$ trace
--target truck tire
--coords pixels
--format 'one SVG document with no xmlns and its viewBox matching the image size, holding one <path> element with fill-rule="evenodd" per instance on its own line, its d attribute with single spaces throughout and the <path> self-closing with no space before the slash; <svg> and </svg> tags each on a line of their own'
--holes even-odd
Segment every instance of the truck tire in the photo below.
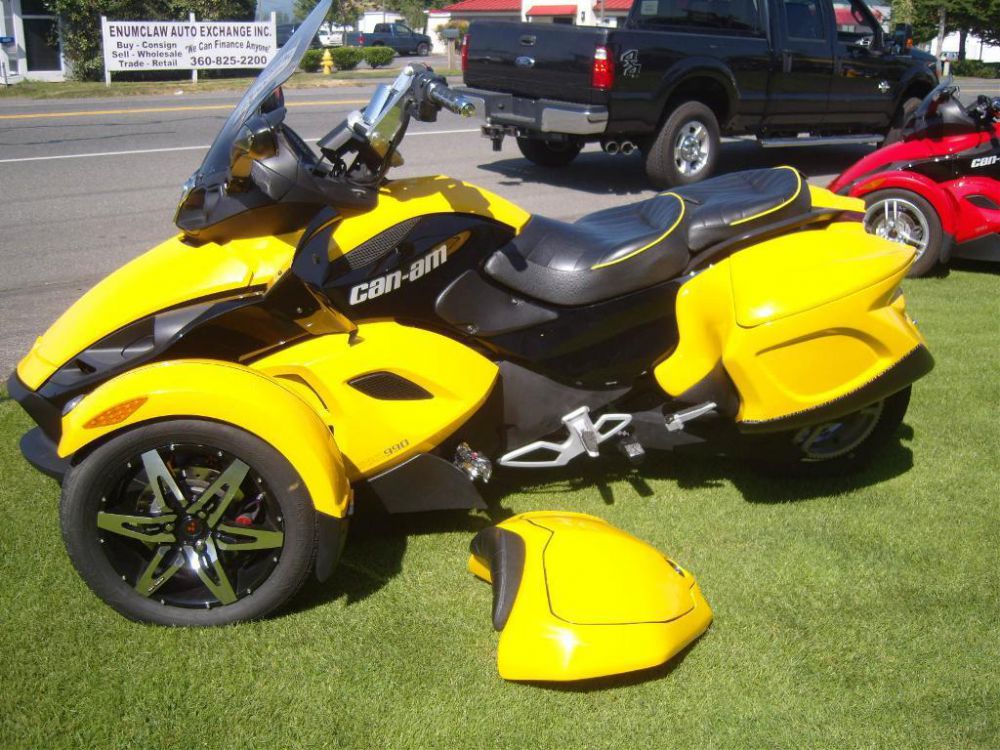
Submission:
<svg viewBox="0 0 1000 750">
<path fill-rule="evenodd" d="M 428 44 L 424 43 L 419 43 L 416 49 L 417 56 L 423 57 L 429 54 L 429 48 Z"/>
<path fill-rule="evenodd" d="M 644 154 L 646 174 L 655 187 L 662 188 L 692 184 L 712 175 L 720 147 L 720 133 L 717 118 L 709 107 L 699 101 L 687 101 L 676 107 L 663 124 L 660 130 Z"/>
<path fill-rule="evenodd" d="M 916 110 L 919 106 L 922 100 L 917 97 L 910 97 L 905 100 L 894 117 L 893 122 L 882 144 L 880 144 L 884 147 L 903 140 L 903 128 L 909 118 Z"/>
<path fill-rule="evenodd" d="M 558 142 L 552 142 L 536 139 L 517 137 L 517 144 L 524 157 L 535 164 L 545 167 L 564 167 L 573 161 L 582 149 L 582 144 L 570 141 Z"/>
</svg>

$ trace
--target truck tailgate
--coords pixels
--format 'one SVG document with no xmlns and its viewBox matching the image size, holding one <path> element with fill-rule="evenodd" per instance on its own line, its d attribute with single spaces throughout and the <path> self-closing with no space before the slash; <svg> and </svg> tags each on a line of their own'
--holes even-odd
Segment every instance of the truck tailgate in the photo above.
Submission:
<svg viewBox="0 0 1000 750">
<path fill-rule="evenodd" d="M 607 92 L 594 90 L 591 85 L 591 68 L 595 48 L 606 42 L 608 29 L 545 23 L 486 22 L 473 22 L 469 30 L 470 41 L 464 82 L 469 87 L 513 94 L 533 98 L 555 98 L 563 101 L 585 103 L 604 103 L 607 99 Z"/>
</svg>

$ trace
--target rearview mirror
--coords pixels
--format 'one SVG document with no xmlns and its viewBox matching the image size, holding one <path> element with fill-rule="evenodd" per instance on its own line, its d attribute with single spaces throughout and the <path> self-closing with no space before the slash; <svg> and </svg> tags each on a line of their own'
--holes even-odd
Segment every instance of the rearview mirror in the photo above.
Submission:
<svg viewBox="0 0 1000 750">
<path fill-rule="evenodd" d="M 230 172 L 232 177 L 236 179 L 245 179 L 249 177 L 252 163 L 272 157 L 277 154 L 277 141 L 273 127 L 266 118 L 258 116 L 250 119 L 244 124 L 233 142 L 230 155 Z"/>
</svg>

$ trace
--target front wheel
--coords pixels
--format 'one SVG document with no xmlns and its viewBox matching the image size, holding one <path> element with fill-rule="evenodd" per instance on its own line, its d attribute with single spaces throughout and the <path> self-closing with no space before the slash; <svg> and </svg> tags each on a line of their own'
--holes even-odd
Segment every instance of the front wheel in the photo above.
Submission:
<svg viewBox="0 0 1000 750">
<path fill-rule="evenodd" d="M 908 407 L 912 388 L 908 386 L 894 394 L 838 419 L 768 436 L 766 440 L 776 455 L 786 456 L 785 460 L 768 462 L 770 466 L 788 474 L 809 475 L 813 474 L 830 475 L 838 474 L 863 465 L 873 458 L 892 437 L 902 422 Z"/>
<path fill-rule="evenodd" d="M 430 50 L 429 45 L 425 43 L 420 43 L 416 49 L 416 54 L 421 57 L 427 56 Z"/>
<path fill-rule="evenodd" d="M 710 108 L 698 101 L 687 101 L 673 110 L 644 154 L 646 175 L 656 188 L 664 188 L 692 184 L 712 175 L 720 147 L 720 132 L 717 118 Z"/>
<path fill-rule="evenodd" d="M 198 420 L 173 420 L 137 427 L 102 444 L 69 471 L 64 484 L 60 515 L 63 536 L 71 561 L 87 585 L 105 602 L 129 619 L 166 625 L 213 626 L 263 617 L 286 602 L 301 586 L 310 572 L 316 550 L 316 519 L 309 496 L 292 465 L 268 444 L 233 426 Z"/>
<path fill-rule="evenodd" d="M 874 192 L 865 196 L 866 208 L 864 223 L 866 231 L 883 238 L 909 245 L 916 250 L 916 256 L 907 274 L 911 277 L 921 277 L 931 272 L 939 262 L 943 245 L 944 234 L 939 216 L 934 208 L 926 199 L 908 190 L 888 189 Z"/>
<path fill-rule="evenodd" d="M 550 167 L 564 167 L 573 161 L 582 149 L 582 144 L 569 141 L 552 142 L 536 139 L 518 137 L 517 141 L 518 147 L 525 158 L 539 166 Z"/>
</svg>

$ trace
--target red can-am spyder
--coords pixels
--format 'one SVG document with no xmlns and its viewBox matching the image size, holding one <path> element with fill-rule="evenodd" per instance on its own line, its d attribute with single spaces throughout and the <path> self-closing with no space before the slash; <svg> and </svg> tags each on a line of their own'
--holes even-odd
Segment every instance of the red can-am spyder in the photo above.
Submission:
<svg viewBox="0 0 1000 750">
<path fill-rule="evenodd" d="M 870 233 L 914 246 L 918 253 L 908 275 L 921 276 L 953 257 L 1000 261 L 1000 131 L 1000 99 L 980 95 L 974 105 L 966 108 L 957 99 L 958 88 L 948 79 L 927 95 L 904 128 L 904 140 L 880 149 L 856 162 L 829 185 L 830 191 L 866 199 L 865 226 Z"/>
</svg>

